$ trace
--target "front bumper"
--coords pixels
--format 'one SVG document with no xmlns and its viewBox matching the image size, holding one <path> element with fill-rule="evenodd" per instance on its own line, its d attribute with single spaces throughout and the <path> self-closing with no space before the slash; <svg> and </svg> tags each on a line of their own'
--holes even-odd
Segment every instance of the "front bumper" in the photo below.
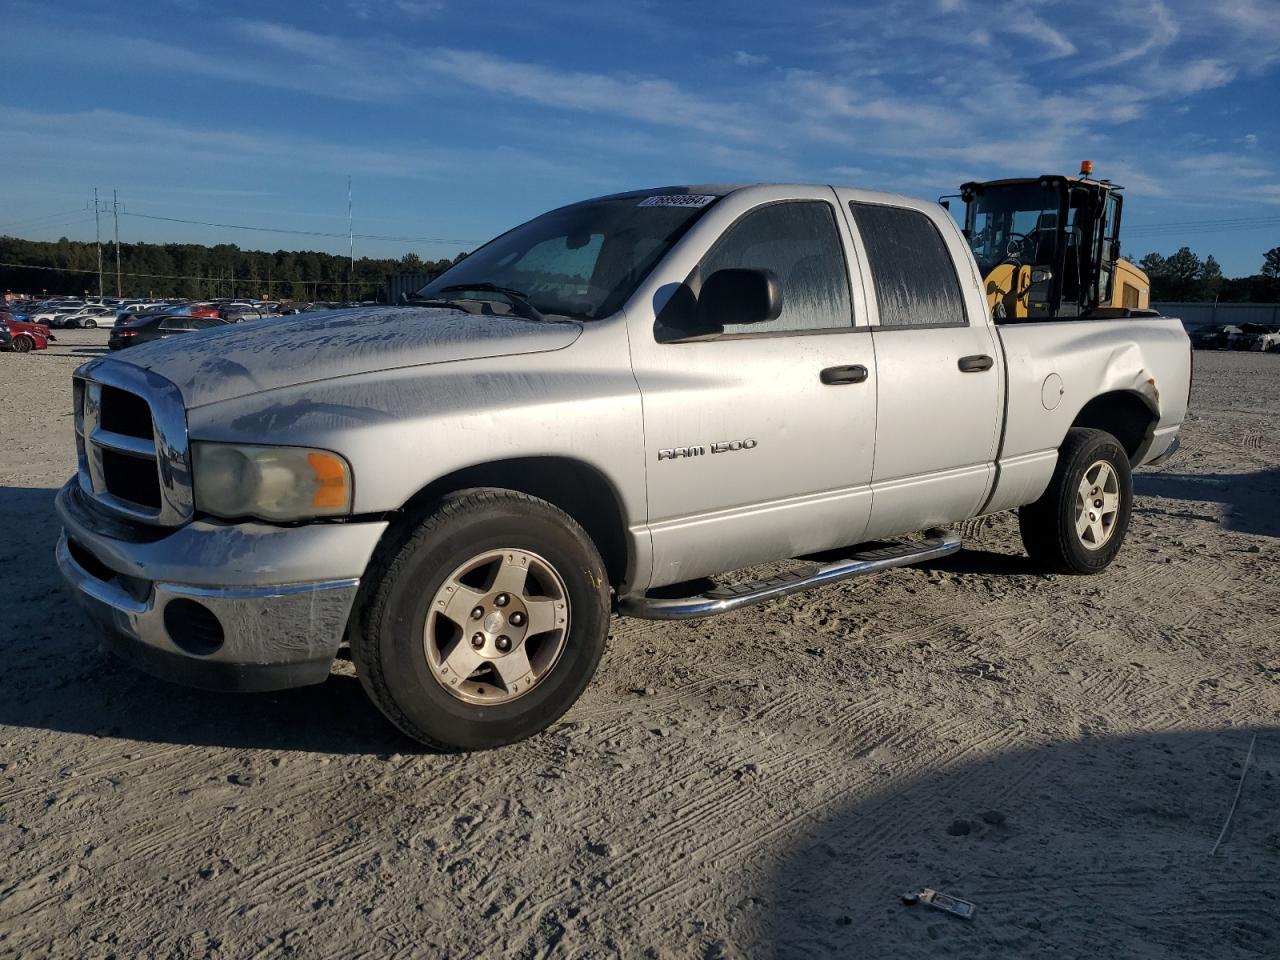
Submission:
<svg viewBox="0 0 1280 960">
<path fill-rule="evenodd" d="M 171 681 L 209 689 L 248 691 L 272 690 L 323 682 L 341 642 L 363 571 L 387 523 L 313 524 L 289 528 L 258 524 L 221 524 L 198 520 L 170 532 L 107 518 L 84 501 L 75 477 L 59 493 L 55 502 L 64 530 L 57 547 L 58 568 L 90 620 L 102 629 L 107 647 L 149 673 Z"/>
</svg>

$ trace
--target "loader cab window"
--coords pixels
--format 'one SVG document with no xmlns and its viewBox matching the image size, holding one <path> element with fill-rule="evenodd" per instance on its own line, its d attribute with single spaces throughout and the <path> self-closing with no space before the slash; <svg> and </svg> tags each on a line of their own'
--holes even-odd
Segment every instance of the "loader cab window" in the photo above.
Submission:
<svg viewBox="0 0 1280 960">
<path fill-rule="evenodd" d="M 1062 197 L 1060 190 L 1051 185 L 1041 186 L 1038 182 L 1020 185 L 1004 186 L 977 193 L 969 203 L 966 226 L 970 245 L 981 274 L 985 277 L 998 266 L 1006 264 L 1053 267 L 1057 259 L 1058 222 Z"/>
</svg>

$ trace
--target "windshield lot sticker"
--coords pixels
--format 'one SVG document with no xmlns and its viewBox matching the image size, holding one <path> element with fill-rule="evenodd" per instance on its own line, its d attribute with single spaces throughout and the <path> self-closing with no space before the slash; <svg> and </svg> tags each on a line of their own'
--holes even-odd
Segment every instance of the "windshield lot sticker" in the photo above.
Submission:
<svg viewBox="0 0 1280 960">
<path fill-rule="evenodd" d="M 646 198 L 639 203 L 637 207 L 677 207 L 698 208 L 706 206 L 715 200 L 716 196 L 692 195 L 654 195 Z"/>
</svg>

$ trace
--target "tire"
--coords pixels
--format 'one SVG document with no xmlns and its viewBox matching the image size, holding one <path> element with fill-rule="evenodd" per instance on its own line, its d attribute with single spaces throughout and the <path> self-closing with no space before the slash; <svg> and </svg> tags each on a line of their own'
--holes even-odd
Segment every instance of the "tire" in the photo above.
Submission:
<svg viewBox="0 0 1280 960">
<path fill-rule="evenodd" d="M 443 751 L 482 750 L 526 739 L 550 726 L 577 700 L 595 672 L 604 649 L 610 613 L 608 577 L 598 551 L 584 530 L 569 516 L 545 501 L 512 491 L 484 488 L 450 494 L 372 563 L 366 581 L 370 592 L 350 631 L 352 658 L 365 691 L 385 716 L 404 733 L 428 747 Z M 502 584 L 514 577 L 527 584 L 510 595 L 500 592 Z M 535 621 L 555 625 L 549 632 L 535 633 Z M 477 656 L 480 666 L 467 672 Z"/>
<path fill-rule="evenodd" d="M 96 329 L 98 325 L 95 319 L 91 318 L 83 320 L 82 325 L 83 327 L 89 329 Z"/>
<path fill-rule="evenodd" d="M 25 353 L 29 352 L 33 349 L 34 343 L 31 338 L 24 335 L 15 336 L 10 347 L 14 352 L 21 353 Z"/>
<path fill-rule="evenodd" d="M 1048 488 L 1038 500 L 1019 509 L 1021 539 L 1030 557 L 1052 572 L 1081 575 L 1100 573 L 1112 562 L 1123 544 L 1132 511 L 1132 475 L 1127 453 L 1110 433 L 1094 429 L 1072 428 L 1060 448 L 1058 462 Z M 1090 501 L 1083 496 L 1091 491 L 1099 491 Z"/>
</svg>

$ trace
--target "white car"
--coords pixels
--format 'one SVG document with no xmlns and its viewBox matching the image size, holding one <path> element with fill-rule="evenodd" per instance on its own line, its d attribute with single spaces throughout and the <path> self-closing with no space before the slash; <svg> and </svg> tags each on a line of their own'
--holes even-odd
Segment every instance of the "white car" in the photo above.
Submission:
<svg viewBox="0 0 1280 960">
<path fill-rule="evenodd" d="M 101 325 L 109 326 L 115 321 L 116 312 L 113 307 L 102 305 L 88 305 L 55 316 L 52 326 L 63 328 L 95 328 Z"/>
</svg>

